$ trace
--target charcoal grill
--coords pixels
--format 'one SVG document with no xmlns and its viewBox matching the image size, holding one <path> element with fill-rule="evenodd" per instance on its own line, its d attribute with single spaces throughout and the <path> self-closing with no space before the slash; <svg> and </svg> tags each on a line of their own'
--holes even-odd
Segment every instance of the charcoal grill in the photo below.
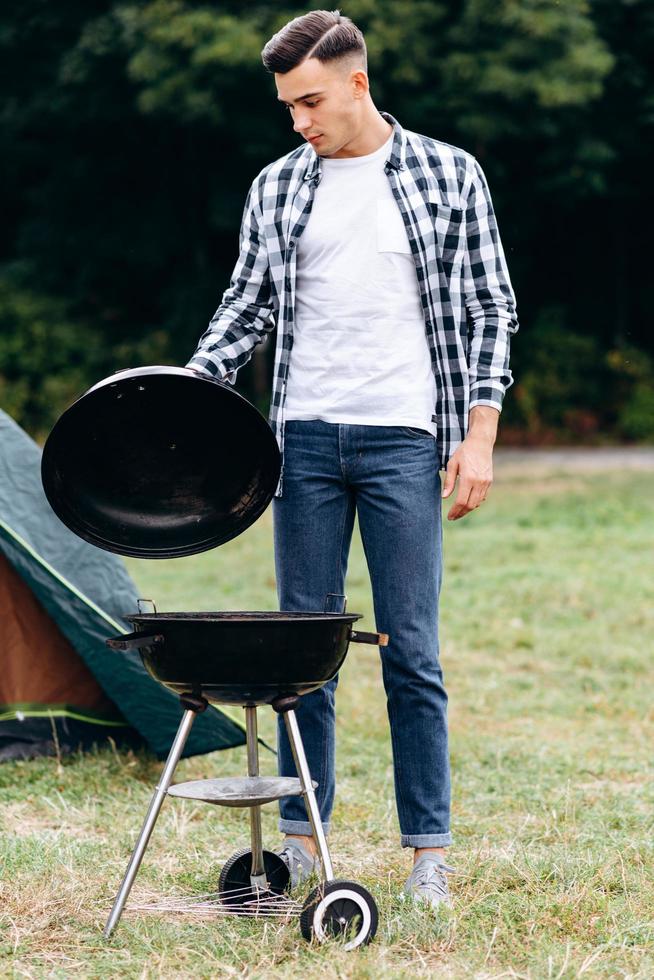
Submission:
<svg viewBox="0 0 654 980">
<path fill-rule="evenodd" d="M 336 879 L 294 709 L 300 697 L 333 679 L 345 659 L 350 641 L 386 645 L 387 636 L 352 629 L 360 615 L 345 612 L 345 596 L 327 596 L 324 601 L 341 606 L 337 612 L 142 612 L 126 615 L 135 632 L 106 640 L 112 651 L 137 649 L 149 674 L 178 695 L 184 712 L 103 934 L 109 938 L 118 924 L 166 796 L 250 809 L 250 847 L 231 856 L 221 871 L 216 902 L 221 911 L 236 914 L 278 914 L 289 884 L 289 872 L 281 857 L 263 848 L 260 806 L 286 796 L 303 795 L 320 860 L 322 881 L 307 897 L 299 912 L 302 936 L 322 942 L 336 934 L 345 939 L 345 948 L 355 948 L 372 940 L 377 927 L 377 909 L 371 893 L 354 881 Z M 280 473 L 280 455 L 273 432 L 257 410 L 229 386 L 184 368 L 158 366 L 120 372 L 92 387 L 59 418 L 43 449 L 42 483 L 54 511 L 73 532 L 102 548 L 125 555 L 162 558 L 193 554 L 215 547 L 243 532 L 262 514 L 272 498 Z M 245 711 L 247 775 L 239 778 L 205 779 L 173 785 L 173 777 L 194 720 L 210 703 L 240 705 Z M 269 705 L 284 718 L 298 777 L 262 777 L 259 772 L 257 706 Z"/>
</svg>

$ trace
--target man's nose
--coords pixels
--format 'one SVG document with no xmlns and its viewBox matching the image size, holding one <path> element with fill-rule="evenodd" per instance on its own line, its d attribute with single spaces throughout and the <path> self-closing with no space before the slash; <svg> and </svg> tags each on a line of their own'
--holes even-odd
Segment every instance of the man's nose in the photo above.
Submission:
<svg viewBox="0 0 654 980">
<path fill-rule="evenodd" d="M 301 133 L 310 129 L 311 124 L 310 115 L 306 111 L 296 110 L 294 117 L 294 124 L 293 128 L 295 132 Z"/>
</svg>

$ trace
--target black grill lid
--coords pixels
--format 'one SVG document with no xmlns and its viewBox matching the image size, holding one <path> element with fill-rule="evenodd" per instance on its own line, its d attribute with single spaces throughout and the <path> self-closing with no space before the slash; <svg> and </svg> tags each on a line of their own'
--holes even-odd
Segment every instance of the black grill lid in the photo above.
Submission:
<svg viewBox="0 0 654 980">
<path fill-rule="evenodd" d="M 148 558 L 180 557 L 210 549 L 240 534 L 262 514 L 274 494 L 280 474 L 280 455 L 274 434 L 261 413 L 228 385 L 182 367 L 156 366 L 122 371 L 96 384 L 60 416 L 45 444 L 42 461 L 43 488 L 55 513 L 78 536 L 106 550 L 129 556 Z"/>
</svg>

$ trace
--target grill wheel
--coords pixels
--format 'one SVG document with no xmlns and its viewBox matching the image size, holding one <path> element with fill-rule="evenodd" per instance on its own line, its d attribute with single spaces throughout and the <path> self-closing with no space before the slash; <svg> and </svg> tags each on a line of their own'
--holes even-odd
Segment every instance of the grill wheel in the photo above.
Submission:
<svg viewBox="0 0 654 980">
<path fill-rule="evenodd" d="M 316 887 L 308 896 L 300 916 L 300 926 L 303 937 L 308 941 L 315 940 L 321 944 L 334 938 L 344 940 L 344 950 L 350 950 L 369 943 L 374 937 L 378 927 L 378 910 L 372 895 L 362 886 L 357 883 L 346 880 L 334 880 Z"/>
<path fill-rule="evenodd" d="M 252 853 L 250 849 L 245 849 L 237 852 L 228 859 L 221 871 L 219 879 L 219 889 L 223 904 L 227 906 L 236 906 L 252 900 L 256 897 L 255 891 L 251 889 L 250 875 L 252 864 Z M 284 861 L 275 853 L 265 850 L 263 854 L 265 871 L 269 886 L 270 892 L 280 895 L 289 887 L 290 873 Z M 230 896 L 230 892 L 235 893 Z"/>
</svg>

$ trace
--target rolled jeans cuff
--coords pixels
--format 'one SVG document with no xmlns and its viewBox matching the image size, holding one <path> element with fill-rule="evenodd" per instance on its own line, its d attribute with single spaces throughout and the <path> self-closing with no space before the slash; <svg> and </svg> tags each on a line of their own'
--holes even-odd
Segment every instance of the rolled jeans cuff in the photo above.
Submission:
<svg viewBox="0 0 654 980">
<path fill-rule="evenodd" d="M 280 832 L 287 834 L 306 836 L 313 836 L 313 831 L 310 822 L 306 821 L 298 821 L 294 820 L 280 819 L 278 825 Z M 329 823 L 323 823 L 323 829 L 325 834 L 329 833 L 330 826 Z"/>
<path fill-rule="evenodd" d="M 438 847 L 446 847 L 452 845 L 452 836 L 450 832 L 442 834 L 435 834 L 401 835 L 401 847 L 423 848 Z"/>
</svg>

